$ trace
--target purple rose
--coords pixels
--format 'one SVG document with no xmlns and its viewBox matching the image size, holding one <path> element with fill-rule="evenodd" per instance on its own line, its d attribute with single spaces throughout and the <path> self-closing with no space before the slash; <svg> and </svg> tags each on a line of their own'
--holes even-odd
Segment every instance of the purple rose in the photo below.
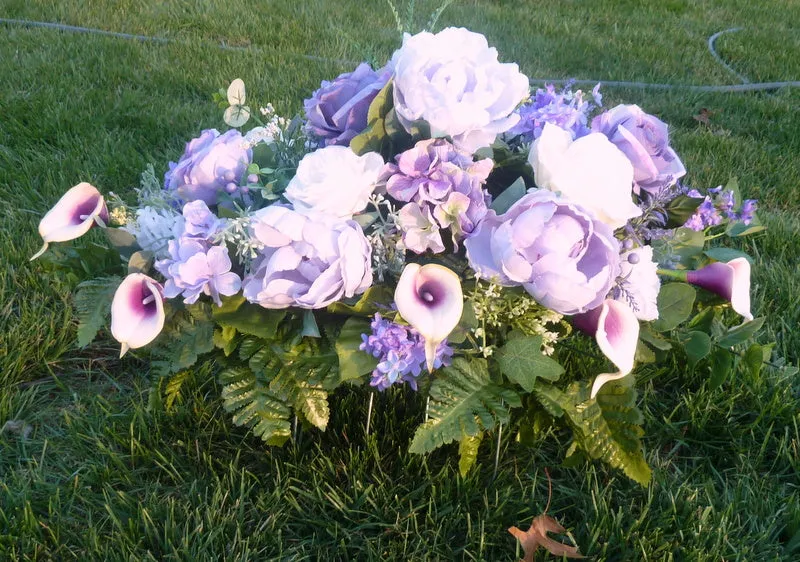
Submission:
<svg viewBox="0 0 800 562">
<path fill-rule="evenodd" d="M 201 136 L 190 141 L 178 163 L 170 162 L 164 185 L 166 190 L 174 191 L 186 202 L 201 200 L 210 205 L 216 204 L 218 192 L 224 189 L 229 182 L 238 185 L 252 159 L 252 151 L 245 147 L 245 142 L 240 132 L 236 130 L 230 130 L 221 135 L 218 131 L 211 129 L 202 131 Z"/>
<path fill-rule="evenodd" d="M 367 127 L 367 118 L 369 106 L 391 76 L 389 72 L 382 71 L 374 72 L 367 63 L 361 63 L 353 72 L 341 74 L 333 82 L 323 81 L 320 88 L 313 93 L 311 98 L 304 100 L 307 123 L 307 129 L 315 135 L 325 140 L 325 145 L 339 145 L 348 146 L 351 140 Z"/>
<path fill-rule="evenodd" d="M 637 194 L 642 189 L 653 194 L 668 186 L 672 185 L 687 172 L 675 152 L 669 145 L 668 128 L 666 124 L 656 117 L 645 113 L 636 105 L 620 105 L 595 117 L 592 122 L 592 131 L 602 133 L 626 155 L 634 167 L 634 188 Z"/>
<path fill-rule="evenodd" d="M 341 220 L 325 215 L 303 215 L 285 206 L 273 205 L 256 212 L 252 225 L 252 236 L 264 246 L 243 283 L 243 294 L 250 302 L 259 303 L 262 307 L 275 309 L 293 306 L 310 309 L 323 308 L 343 298 L 363 293 L 372 284 L 371 247 L 358 224 L 351 220 Z"/>
<path fill-rule="evenodd" d="M 479 276 L 506 286 L 520 285 L 542 305 L 563 314 L 570 315 L 587 311 L 600 305 L 611 288 L 619 270 L 619 245 L 610 227 L 592 217 L 587 211 L 547 190 L 536 190 L 529 193 L 513 205 L 505 214 L 499 216 L 491 209 L 465 243 L 469 264 Z"/>
<path fill-rule="evenodd" d="M 415 146 L 396 157 L 396 164 L 390 163 L 385 166 L 381 177 L 387 180 L 386 187 L 388 194 L 398 201 L 410 202 L 400 210 L 399 224 L 403 232 L 405 246 L 417 253 L 422 253 L 429 249 L 436 253 L 444 251 L 439 229 L 450 228 L 455 242 L 471 232 L 487 212 L 490 195 L 482 188 L 493 166 L 492 159 L 473 160 L 471 155 L 459 150 L 444 138 L 419 141 Z"/>
</svg>

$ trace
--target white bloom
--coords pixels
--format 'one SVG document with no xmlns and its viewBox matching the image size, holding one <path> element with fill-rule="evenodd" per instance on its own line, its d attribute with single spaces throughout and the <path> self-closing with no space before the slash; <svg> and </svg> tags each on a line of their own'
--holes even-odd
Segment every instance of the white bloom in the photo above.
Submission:
<svg viewBox="0 0 800 562">
<path fill-rule="evenodd" d="M 529 94 L 529 80 L 519 70 L 517 64 L 499 62 L 497 50 L 489 47 L 485 36 L 460 28 L 447 28 L 436 34 L 425 32 L 412 36 L 406 34 L 401 48 L 394 53 L 390 66 L 394 68 L 394 107 L 403 126 L 408 130 L 412 122 L 422 119 L 429 123 L 434 137 L 450 136 L 458 147 L 470 152 L 490 145 L 499 133 L 505 132 L 518 122 L 519 116 L 513 113 L 518 104 Z"/>
<path fill-rule="evenodd" d="M 253 128 L 244 135 L 243 144 L 243 148 L 250 149 L 261 143 L 274 144 L 276 139 L 280 138 L 281 131 L 273 124 L 271 123 L 266 126 L 261 126 Z"/>
<path fill-rule="evenodd" d="M 628 303 L 639 320 L 650 321 L 657 319 L 659 315 L 657 303 L 657 299 L 660 289 L 660 280 L 657 273 L 657 265 L 653 260 L 653 251 L 651 246 L 645 246 L 625 252 L 621 255 L 620 274 L 620 286 L 622 290 L 616 299 Z"/>
<path fill-rule="evenodd" d="M 296 211 L 305 214 L 317 212 L 348 219 L 353 215 L 365 209 L 374 190 L 384 162 L 379 154 L 372 152 L 359 156 L 347 147 L 332 145 L 306 155 L 299 163 L 296 175 L 290 182 L 285 192 L 285 196 L 293 205 Z"/>
<path fill-rule="evenodd" d="M 632 201 L 633 168 L 627 157 L 601 133 L 593 133 L 573 141 L 570 133 L 557 126 L 547 123 L 544 128 L 542 134 L 532 145 L 528 159 L 534 171 L 534 176 L 537 186 L 558 193 L 593 213 L 597 219 L 616 229 L 625 225 L 628 220 L 641 215 L 641 209 Z"/>
<path fill-rule="evenodd" d="M 169 208 L 158 209 L 153 207 L 142 207 L 137 210 L 135 220 L 128 223 L 124 229 L 134 236 L 142 249 L 153 253 L 156 259 L 165 259 L 169 257 L 168 242 L 179 237 L 184 230 L 184 216 Z"/>
</svg>

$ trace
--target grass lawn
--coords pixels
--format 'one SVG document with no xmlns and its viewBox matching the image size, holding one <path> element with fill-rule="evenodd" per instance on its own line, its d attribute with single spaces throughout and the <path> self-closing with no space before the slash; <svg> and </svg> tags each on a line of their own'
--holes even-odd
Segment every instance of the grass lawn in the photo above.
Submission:
<svg viewBox="0 0 800 562">
<path fill-rule="evenodd" d="M 596 560 L 800 560 L 800 382 L 773 368 L 754 376 L 740 372 L 715 391 L 708 390 L 706 373 L 671 364 L 636 370 L 654 482 L 647 489 L 598 464 L 560 467 L 565 435 L 550 435 L 533 449 L 517 445 L 513 434 L 503 435 L 499 473 L 492 479 L 494 450 L 485 442 L 476 469 L 461 479 L 451 447 L 423 459 L 405 452 L 423 407 L 413 393 L 391 392 L 377 400 L 372 436 L 364 436 L 367 392 L 338 394 L 327 434 L 304 429 L 299 442 L 272 450 L 234 426 L 222 410 L 214 380 L 201 370 L 176 408 L 167 413 L 149 382 L 146 362 L 132 358 L 119 362 L 117 345 L 107 337 L 83 350 L 77 349 L 69 294 L 76 280 L 53 275 L 42 262 L 27 262 L 41 244 L 35 229 L 40 216 L 71 186 L 82 180 L 129 197 L 148 162 L 160 172 L 203 127 L 225 127 L 209 95 L 238 76 L 245 80 L 251 105 L 271 103 L 283 114 L 293 114 L 316 87 L 364 58 L 383 62 L 400 41 L 386 3 L 378 0 L 199 0 L 195 1 L 3 0 L 0 17 L 56 22 L 174 39 L 166 44 L 0 25 L 0 423 L 22 419 L 31 429 L 0 432 L 0 559 L 19 560 L 515 560 L 521 555 L 507 527 L 526 526 L 548 501 L 545 466 L 553 477 L 550 513 L 563 524 L 583 552 Z M 461 0 L 445 11 L 439 25 L 461 25 L 486 34 L 505 60 L 516 60 L 529 76 L 641 81 L 680 84 L 724 84 L 737 82 L 706 50 L 707 37 L 726 28 L 744 27 L 717 40 L 718 53 L 750 81 L 800 80 L 800 2 L 734 0 L 591 1 Z M 764 341 L 777 340 L 776 354 L 795 364 L 800 360 L 800 89 L 740 94 L 604 88 L 606 106 L 635 102 L 668 122 L 693 186 L 714 187 L 737 175 L 745 197 L 759 199 L 767 231 L 742 245 L 758 261 L 753 273 L 754 314 L 768 318 Z M 692 119 L 703 107 L 713 112 L 709 127 Z M 436 2 L 419 0 L 417 10 L 422 23 Z"/>
</svg>

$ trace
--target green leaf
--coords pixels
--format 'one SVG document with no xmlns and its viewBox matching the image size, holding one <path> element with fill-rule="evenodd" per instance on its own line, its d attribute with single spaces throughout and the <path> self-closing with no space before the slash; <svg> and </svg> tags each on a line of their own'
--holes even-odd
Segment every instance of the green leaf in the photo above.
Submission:
<svg viewBox="0 0 800 562">
<path fill-rule="evenodd" d="M 181 391 L 185 383 L 193 378 L 194 372 L 191 370 L 183 370 L 171 376 L 167 382 L 164 394 L 165 394 L 165 407 L 167 411 L 171 411 L 176 403 L 180 401 L 181 397 Z"/>
<path fill-rule="evenodd" d="M 692 286 L 685 283 L 676 282 L 665 284 L 661 289 L 657 298 L 659 318 L 652 323 L 653 329 L 659 332 L 664 332 L 672 330 L 688 318 L 691 314 L 696 296 L 696 291 Z"/>
<path fill-rule="evenodd" d="M 129 257 L 137 251 L 141 249 L 137 242 L 135 237 L 127 231 L 120 228 L 108 228 L 103 229 L 108 239 L 122 257 Z"/>
<path fill-rule="evenodd" d="M 82 282 L 77 286 L 74 301 L 79 324 L 77 334 L 79 347 L 84 347 L 93 341 L 99 330 L 105 326 L 110 313 L 110 308 L 115 293 L 122 280 L 119 276 L 110 276 Z"/>
<path fill-rule="evenodd" d="M 664 210 L 667 212 L 668 218 L 666 228 L 677 228 L 683 226 L 696 211 L 699 206 L 706 199 L 702 197 L 697 198 L 686 195 L 679 195 L 668 203 Z"/>
<path fill-rule="evenodd" d="M 459 442 L 459 472 L 462 477 L 466 476 L 476 462 L 479 448 L 484 436 L 483 432 L 479 432 L 477 435 L 465 437 Z"/>
<path fill-rule="evenodd" d="M 271 310 L 265 309 L 258 305 L 247 302 L 241 294 L 230 297 L 222 297 L 222 307 L 214 306 L 212 310 L 213 319 L 220 325 L 232 327 L 242 333 L 268 339 L 275 336 L 278 326 L 286 315 L 286 310 Z"/>
<path fill-rule="evenodd" d="M 748 341 L 760 330 L 766 318 L 760 317 L 729 330 L 717 343 L 722 347 L 728 348 Z"/>
<path fill-rule="evenodd" d="M 509 379 L 518 384 L 527 392 L 532 392 L 537 378 L 543 378 L 550 381 L 556 381 L 564 371 L 563 367 L 556 361 L 541 352 L 542 336 L 516 338 L 509 341 L 496 352 L 496 360 L 501 370 Z"/>
<path fill-rule="evenodd" d="M 681 262 L 687 265 L 690 261 L 690 259 L 701 254 L 705 245 L 705 234 L 701 231 L 696 231 L 686 228 L 678 228 L 670 242 L 672 246 L 674 253 L 681 258 Z"/>
<path fill-rule="evenodd" d="M 689 363 L 692 366 L 696 364 L 711 352 L 712 344 L 710 336 L 706 333 L 698 331 L 691 331 L 686 334 L 682 341 Z"/>
<path fill-rule="evenodd" d="M 710 248 L 703 253 L 714 260 L 722 262 L 727 262 L 737 258 L 744 257 L 752 266 L 753 262 L 753 258 L 746 253 L 732 248 L 718 247 Z"/>
<path fill-rule="evenodd" d="M 214 327 L 207 304 L 198 304 L 179 310 L 173 314 L 153 349 L 153 354 L 157 359 L 151 363 L 157 372 L 163 376 L 189 368 L 197 362 L 199 356 L 214 349 Z"/>
<path fill-rule="evenodd" d="M 307 382 L 301 381 L 296 384 L 294 400 L 295 407 L 302 412 L 307 421 L 319 429 L 325 432 L 330 416 L 330 411 L 327 392 L 317 387 L 310 385 Z"/>
<path fill-rule="evenodd" d="M 766 230 L 766 227 L 758 223 L 757 217 L 754 217 L 749 226 L 741 222 L 731 223 L 726 230 L 726 233 L 731 237 L 740 237 L 749 235 L 764 231 Z"/>
<path fill-rule="evenodd" d="M 228 326 L 221 326 L 220 328 L 214 331 L 214 343 L 215 347 L 222 349 L 226 357 L 231 355 L 236 348 L 238 341 L 236 337 L 237 336 L 237 332 L 235 328 Z"/>
<path fill-rule="evenodd" d="M 346 321 L 336 341 L 335 347 L 339 362 L 340 382 L 357 379 L 373 371 L 378 364 L 378 360 L 370 354 L 359 349 L 362 342 L 361 334 L 371 333 L 370 322 L 364 319 L 352 317 Z"/>
<path fill-rule="evenodd" d="M 491 207 L 498 215 L 505 213 L 512 205 L 526 194 L 527 190 L 524 180 L 521 176 L 520 178 L 518 178 L 496 198 L 493 200 Z"/>
<path fill-rule="evenodd" d="M 643 417 L 636 404 L 636 395 L 630 379 L 610 382 L 603 386 L 595 399 L 589 399 L 591 383 L 572 383 L 565 392 L 541 381 L 537 382 L 535 393 L 542 403 L 557 404 L 566 416 L 568 422 L 573 431 L 575 442 L 590 458 L 602 460 L 615 468 L 621 469 L 627 476 L 643 486 L 648 484 L 651 478 L 651 471 L 644 458 L 641 441 L 644 432 L 642 428 Z"/>
<path fill-rule="evenodd" d="M 372 316 L 377 312 L 387 309 L 389 305 L 393 302 L 393 291 L 385 285 L 373 285 L 358 298 L 348 303 L 344 301 L 338 301 L 328 306 L 326 310 L 331 313 L 336 314 L 367 316 Z"/>
<path fill-rule="evenodd" d="M 688 326 L 690 329 L 702 331 L 711 334 L 716 314 L 716 307 L 707 307 L 694 316 L 689 322 Z"/>
<path fill-rule="evenodd" d="M 758 377 L 763 367 L 763 350 L 761 345 L 754 343 L 747 349 L 743 356 L 742 361 L 743 366 L 747 369 L 750 375 L 754 378 Z"/>
<path fill-rule="evenodd" d="M 148 274 L 152 266 L 154 257 L 152 252 L 146 251 L 137 251 L 130 256 L 128 263 L 128 274 L 139 273 Z"/>
<path fill-rule="evenodd" d="M 518 394 L 492 382 L 490 378 L 486 361 L 481 359 L 471 361 L 464 358 L 456 358 L 451 366 L 439 371 L 431 386 L 430 393 L 429 421 L 418 427 L 409 449 L 411 453 L 424 454 L 452 441 L 460 441 L 465 437 L 475 437 L 482 431 L 493 429 L 498 423 L 508 423 L 510 418 L 509 407 L 519 407 L 521 403 Z"/>
<path fill-rule="evenodd" d="M 726 380 L 733 368 L 734 364 L 734 355 L 726 349 L 716 348 L 712 351 L 710 359 L 711 371 L 708 384 L 709 390 L 713 391 L 719 388 Z"/>
<path fill-rule="evenodd" d="M 657 359 L 655 354 L 642 340 L 638 340 L 635 352 L 635 362 L 647 364 L 654 363 Z"/>
<path fill-rule="evenodd" d="M 291 411 L 287 404 L 269 391 L 268 386 L 258 379 L 255 374 L 246 368 L 239 367 L 225 370 L 220 373 L 219 380 L 222 387 L 222 397 L 224 409 L 231 414 L 234 424 L 251 428 L 252 432 L 270 445 L 282 445 L 290 436 L 290 426 L 289 419 Z"/>
<path fill-rule="evenodd" d="M 646 325 L 641 328 L 639 336 L 641 340 L 647 343 L 656 349 L 663 351 L 668 351 L 673 348 L 670 342 L 654 332 L 648 327 Z"/>
<path fill-rule="evenodd" d="M 449 344 L 459 344 L 465 341 L 468 333 L 478 326 L 478 322 L 471 301 L 465 301 L 461 318 L 459 322 L 452 332 L 448 335 L 447 340 Z"/>
<path fill-rule="evenodd" d="M 309 337 L 320 338 L 321 336 L 320 331 L 315 318 L 313 310 L 305 310 L 303 314 L 303 326 L 302 330 L 301 335 L 305 337 Z"/>
</svg>

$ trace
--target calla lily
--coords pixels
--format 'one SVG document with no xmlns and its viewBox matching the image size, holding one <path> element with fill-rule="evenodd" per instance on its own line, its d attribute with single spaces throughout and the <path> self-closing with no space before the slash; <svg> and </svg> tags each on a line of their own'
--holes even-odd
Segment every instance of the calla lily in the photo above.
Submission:
<svg viewBox="0 0 800 562">
<path fill-rule="evenodd" d="M 97 224 L 104 227 L 108 221 L 108 211 L 103 197 L 97 189 L 89 183 L 84 182 L 75 186 L 66 192 L 51 210 L 41 219 L 39 226 L 39 232 L 44 242 L 43 247 L 32 257 L 31 261 L 41 256 L 46 250 L 50 242 L 60 242 L 75 239 L 86 233 L 93 225 Z"/>
<path fill-rule="evenodd" d="M 395 291 L 395 302 L 400 315 L 424 337 L 427 368 L 429 372 L 433 371 L 437 346 L 446 338 L 459 322 L 463 311 L 463 295 L 460 280 L 457 274 L 445 267 L 434 264 L 421 265 L 412 263 L 404 268 Z"/>
<path fill-rule="evenodd" d="M 750 264 L 746 258 L 741 257 L 725 262 L 716 262 L 694 271 L 668 270 L 659 270 L 659 274 L 680 280 L 685 281 L 714 293 L 723 298 L 730 301 L 733 310 L 749 321 L 753 320 L 750 308 Z"/>
<path fill-rule="evenodd" d="M 120 358 L 130 349 L 135 349 L 146 345 L 155 339 L 163 328 L 165 320 L 165 313 L 163 303 L 163 289 L 161 285 L 150 277 L 140 273 L 134 273 L 126 277 L 117 289 L 112 302 L 111 313 L 111 331 L 114 338 L 121 343 Z"/>
<path fill-rule="evenodd" d="M 610 373 L 598 375 L 593 384 L 590 395 L 593 399 L 605 383 L 622 378 L 633 370 L 635 354 L 639 335 L 639 323 L 632 309 L 625 304 L 614 300 L 606 299 L 601 306 L 586 313 L 574 316 L 573 321 L 576 327 L 587 333 L 594 335 L 600 349 L 614 364 L 620 370 L 616 373 Z"/>
</svg>

